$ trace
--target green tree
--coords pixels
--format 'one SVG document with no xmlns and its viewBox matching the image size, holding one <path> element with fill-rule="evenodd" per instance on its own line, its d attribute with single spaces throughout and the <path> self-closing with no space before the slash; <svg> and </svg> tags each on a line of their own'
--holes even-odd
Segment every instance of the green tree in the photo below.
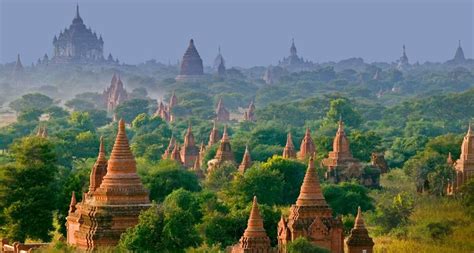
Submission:
<svg viewBox="0 0 474 253">
<path fill-rule="evenodd" d="M 128 229 L 122 234 L 119 242 L 119 246 L 124 249 L 135 252 L 163 252 L 165 249 L 163 239 L 164 215 L 163 208 L 155 204 L 147 210 L 141 212 L 139 216 L 139 220 L 137 225 Z"/>
<path fill-rule="evenodd" d="M 144 184 L 150 191 L 150 199 L 157 201 L 163 201 L 164 198 L 174 190 L 181 188 L 194 192 L 199 191 L 201 188 L 198 180 L 195 174 L 186 170 L 175 161 L 166 159 L 158 162 L 156 166 L 139 171 Z"/>
<path fill-rule="evenodd" d="M 474 179 L 472 179 L 462 185 L 460 193 L 461 193 L 461 203 L 464 208 L 469 215 L 474 216 Z"/>
<path fill-rule="evenodd" d="M 342 98 L 338 98 L 330 101 L 330 106 L 329 110 L 326 115 L 326 119 L 325 120 L 329 123 L 334 123 L 338 122 L 341 117 L 346 125 L 350 126 L 355 128 L 359 126 L 362 120 L 360 114 L 354 110 L 352 105 L 348 99 Z"/>
<path fill-rule="evenodd" d="M 38 121 L 40 116 L 44 113 L 43 112 L 42 110 L 34 109 L 26 109 L 28 110 L 21 111 L 18 117 L 17 118 L 18 121 L 27 122 L 34 121 Z"/>
<path fill-rule="evenodd" d="M 53 145 L 46 139 L 34 136 L 24 138 L 19 140 L 14 143 L 11 149 L 11 153 L 16 162 L 12 164 L 0 167 L 0 207 L 2 220 L 4 224 L 1 227 L 6 237 L 14 240 L 23 241 L 28 238 L 45 241 L 50 241 L 53 228 L 53 210 L 55 210 L 57 194 L 55 180 L 58 170 L 56 166 L 56 158 Z"/>
<path fill-rule="evenodd" d="M 352 131 L 349 137 L 350 141 L 350 147 L 354 157 L 362 161 L 366 162 L 370 161 L 372 152 L 380 151 L 381 137 L 372 131 L 365 132 L 359 131 Z"/>
<path fill-rule="evenodd" d="M 73 127 L 86 131 L 91 131 L 95 132 L 95 129 L 91 119 L 88 112 L 80 112 L 74 111 L 76 112 L 72 112 L 68 120 L 69 124 Z"/>
<path fill-rule="evenodd" d="M 357 209 L 359 206 L 364 210 L 374 210 L 373 200 L 369 195 L 368 189 L 356 183 L 352 182 L 344 182 L 338 185 L 332 184 L 323 184 L 323 193 L 326 200 L 330 206 L 333 210 L 335 214 L 340 215 L 338 214 L 344 215 L 353 214 L 357 213 Z"/>
<path fill-rule="evenodd" d="M 230 162 L 224 162 L 224 163 L 218 166 L 211 171 L 208 171 L 208 174 L 204 183 L 207 188 L 217 191 L 225 186 L 230 183 L 232 179 L 237 170 L 236 165 Z"/>
<path fill-rule="evenodd" d="M 40 110 L 44 110 L 52 105 L 53 105 L 53 99 L 45 95 L 38 93 L 29 93 L 31 94 L 26 94 L 24 95 L 20 98 L 13 101 L 9 104 L 10 108 L 11 108 L 18 113 L 24 111 L 35 109 Z"/>
<path fill-rule="evenodd" d="M 122 118 L 127 122 L 132 122 L 139 114 L 144 113 L 148 113 L 149 107 L 149 102 L 148 100 L 140 99 L 133 99 L 125 101 L 116 107 L 115 112 L 118 118 Z"/>
<path fill-rule="evenodd" d="M 315 245 L 303 237 L 298 237 L 298 238 L 288 243 L 287 248 L 287 252 L 290 253 L 328 253 L 331 252 L 327 249 L 319 247 Z"/>
</svg>

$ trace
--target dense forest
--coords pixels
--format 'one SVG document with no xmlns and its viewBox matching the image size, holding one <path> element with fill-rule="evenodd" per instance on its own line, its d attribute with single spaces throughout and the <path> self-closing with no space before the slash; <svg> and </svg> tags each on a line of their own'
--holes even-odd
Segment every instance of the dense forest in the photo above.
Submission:
<svg viewBox="0 0 474 253">
<path fill-rule="evenodd" d="M 404 70 L 396 69 L 393 64 L 377 63 L 370 64 L 355 58 L 335 63 L 322 63 L 309 70 L 290 72 L 281 69 L 274 83 L 268 84 L 262 80 L 266 67 L 228 68 L 224 77 L 211 73 L 198 82 L 177 82 L 174 78 L 178 72 L 177 66 L 160 64 L 152 61 L 137 65 L 97 66 L 35 66 L 26 68 L 20 77 L 11 74 L 14 64 L 0 65 L 0 236 L 18 241 L 53 242 L 47 251 L 66 252 L 72 250 L 63 242 L 66 232 L 65 223 L 73 190 L 79 202 L 89 187 L 89 175 L 98 155 L 99 141 L 103 136 L 106 153 L 110 154 L 117 132 L 117 123 L 113 118 L 125 120 L 131 148 L 136 159 L 138 172 L 143 183 L 149 191 L 154 206 L 140 215 L 139 224 L 123 234 L 116 250 L 143 252 L 221 252 L 238 241 L 246 227 L 253 197 L 257 195 L 266 231 L 274 246 L 277 242 L 277 223 L 297 198 L 307 166 L 306 161 L 290 160 L 281 157 L 289 132 L 298 147 L 308 127 L 317 149 L 315 162 L 322 186 L 323 193 L 335 216 L 342 216 L 345 234 L 350 233 L 359 205 L 363 211 L 370 234 L 375 242 L 375 252 L 473 252 L 474 242 L 470 236 L 474 231 L 474 180 L 464 185 L 460 196 L 446 196 L 446 188 L 452 175 L 452 168 L 446 162 L 449 153 L 454 160 L 460 157 L 462 139 L 474 117 L 474 65 L 456 65 L 432 63 L 418 64 Z M 215 107 L 220 98 L 232 116 L 228 123 L 218 123 L 217 127 L 221 133 L 226 125 L 235 159 L 239 164 L 247 146 L 253 163 L 244 174 L 238 174 L 236 164 L 226 163 L 216 168 L 203 179 L 173 160 L 162 158 L 173 136 L 181 144 L 189 125 L 197 142 L 207 144 L 216 114 Z M 366 187 L 355 181 L 334 184 L 325 180 L 321 162 L 333 148 L 333 140 L 340 118 L 344 123 L 352 153 L 366 168 L 370 167 L 372 153 L 383 154 L 391 170 L 382 175 L 379 187 Z M 130 96 L 112 112 L 107 112 L 102 95 L 114 73 L 119 73 Z M 174 92 L 179 101 L 172 109 L 173 123 L 154 115 L 161 100 L 167 102 Z M 256 107 L 256 121 L 244 121 L 242 115 L 252 100 Z M 215 156 L 218 143 L 206 149 L 202 169 L 206 173 L 207 162 Z M 300 252 L 305 242 L 294 242 L 294 252 Z M 47 130 L 47 139 L 37 135 L 43 129 Z"/>
</svg>

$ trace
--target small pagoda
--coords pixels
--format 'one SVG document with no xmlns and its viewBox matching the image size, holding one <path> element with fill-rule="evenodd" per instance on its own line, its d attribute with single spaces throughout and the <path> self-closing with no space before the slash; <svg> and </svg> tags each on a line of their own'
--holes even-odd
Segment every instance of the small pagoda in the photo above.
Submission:
<svg viewBox="0 0 474 253">
<path fill-rule="evenodd" d="M 204 75 L 203 68 L 203 62 L 195 46 L 193 38 L 189 42 L 188 48 L 183 56 L 181 63 L 179 75 L 175 79 L 178 81 L 193 81 L 201 79 Z"/>
<path fill-rule="evenodd" d="M 374 243 L 371 237 L 369 236 L 368 231 L 365 226 L 365 223 L 362 216 L 362 212 L 360 207 L 358 207 L 358 212 L 356 217 L 354 226 L 351 230 L 349 237 L 346 240 L 346 244 L 348 249 L 348 253 L 372 253 L 373 249 Z"/>
<path fill-rule="evenodd" d="M 463 184 L 468 182 L 472 178 L 474 178 L 474 135 L 472 131 L 472 127 L 470 123 L 466 134 L 463 139 L 461 147 L 461 154 L 459 158 L 453 163 L 454 169 L 454 179 L 448 185 L 448 194 L 456 194 L 460 189 Z"/>
<path fill-rule="evenodd" d="M 246 146 L 245 150 L 241 164 L 240 164 L 238 169 L 239 173 L 244 174 L 246 170 L 250 168 L 252 166 L 252 162 L 249 150 L 248 151 L 248 146 Z"/>
<path fill-rule="evenodd" d="M 343 241 L 343 225 L 341 219 L 333 217 L 331 209 L 323 196 L 318 177 L 314 164 L 314 158 L 310 157 L 307 170 L 301 188 L 300 193 L 295 204 L 290 207 L 289 216 L 281 218 L 278 224 L 278 229 L 277 233 L 278 241 L 278 248 L 281 253 L 286 252 L 286 247 L 288 243 L 300 237 L 304 237 L 317 246 L 325 248 L 329 250 L 333 253 L 343 253 L 344 248 Z"/>
<path fill-rule="evenodd" d="M 282 156 L 286 159 L 295 159 L 297 154 L 292 140 L 292 136 L 291 133 L 288 133 L 287 135 L 287 139 L 286 144 L 284 148 Z"/>
<path fill-rule="evenodd" d="M 230 115 L 229 111 L 225 108 L 222 98 L 219 98 L 219 100 L 216 109 L 216 121 L 219 122 L 228 122 L 230 119 Z"/>
<path fill-rule="evenodd" d="M 247 227 L 244 232 L 243 236 L 240 239 L 238 244 L 234 245 L 230 251 L 232 253 L 270 253 L 275 252 L 271 246 L 270 240 L 265 231 L 262 218 L 260 214 L 256 196 L 254 196 L 252 206 L 249 217 Z"/>
<path fill-rule="evenodd" d="M 141 211 L 148 209 L 151 206 L 148 192 L 144 187 L 136 171 L 136 163 L 133 155 L 131 151 L 125 130 L 125 122 L 120 119 L 118 132 L 112 152 L 108 161 L 105 156 L 105 152 L 102 139 L 99 151 L 99 155 L 95 164 L 91 171 L 89 188 L 88 192 L 83 194 L 82 202 L 77 203 L 73 192 L 66 224 L 67 230 L 67 243 L 81 250 L 88 251 L 92 251 L 96 250 L 100 247 L 109 247 L 116 246 L 120 238 L 121 234 L 138 223 L 138 217 Z"/>
<path fill-rule="evenodd" d="M 307 128 L 303 139 L 300 146 L 300 150 L 298 153 L 298 159 L 303 161 L 305 160 L 316 153 L 316 148 L 314 143 L 311 137 L 311 133 L 309 128 Z"/>
<path fill-rule="evenodd" d="M 184 143 L 180 153 L 181 157 L 181 160 L 183 164 L 186 168 L 192 168 L 197 160 L 199 160 L 199 149 L 196 145 L 193 133 L 192 132 L 191 124 L 189 124 L 188 128 L 184 137 Z"/>
</svg>

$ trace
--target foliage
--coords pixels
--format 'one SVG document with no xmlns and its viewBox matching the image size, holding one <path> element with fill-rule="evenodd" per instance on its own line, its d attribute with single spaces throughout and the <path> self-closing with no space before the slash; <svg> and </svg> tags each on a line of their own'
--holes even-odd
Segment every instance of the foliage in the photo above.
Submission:
<svg viewBox="0 0 474 253">
<path fill-rule="evenodd" d="M 127 122 L 132 122 L 139 114 L 144 113 L 148 113 L 149 107 L 149 101 L 144 99 L 130 99 L 132 100 L 127 100 L 120 104 L 115 108 L 115 112 L 118 118 L 122 118 Z"/>
<path fill-rule="evenodd" d="M 3 223 L 1 233 L 8 238 L 13 240 L 24 241 L 28 238 L 45 241 L 49 241 L 51 237 L 50 233 L 53 229 L 53 210 L 55 210 L 55 205 L 56 195 L 52 194 L 56 192 L 54 181 L 57 173 L 56 158 L 52 144 L 48 140 L 38 137 L 28 137 L 16 141 L 11 148 L 11 154 L 15 159 L 15 163 L 0 167 L 0 210 L 2 210 L 0 222 Z"/>
<path fill-rule="evenodd" d="M 31 93 L 29 94 L 23 95 L 22 97 L 18 99 L 13 101 L 9 104 L 10 108 L 11 108 L 18 113 L 19 112 L 24 112 L 24 111 L 36 109 L 37 110 L 44 110 L 49 107 L 53 105 L 53 100 L 49 97 L 45 95 L 38 93 Z"/>
<path fill-rule="evenodd" d="M 288 243 L 287 248 L 287 252 L 290 253 L 329 253 L 330 251 L 324 248 L 319 247 L 313 244 L 305 238 L 303 237 L 299 237 L 294 240 Z"/>
<path fill-rule="evenodd" d="M 474 216 L 474 179 L 472 179 L 462 185 L 460 193 L 461 193 L 461 203 L 464 208 L 469 215 Z"/>
<path fill-rule="evenodd" d="M 354 182 L 344 182 L 338 185 L 332 184 L 324 184 L 322 188 L 324 196 L 326 200 L 336 215 L 340 214 L 343 215 L 351 214 L 354 215 L 357 213 L 357 208 L 360 206 L 363 211 L 372 210 L 375 208 L 373 204 L 373 199 L 368 195 L 369 191 L 365 187 L 358 184 Z"/>
<path fill-rule="evenodd" d="M 376 221 L 381 227 L 383 232 L 389 232 L 393 229 L 400 227 L 407 224 L 410 216 L 413 211 L 414 207 L 414 202 L 412 197 L 405 193 L 400 193 L 394 197 L 392 202 L 388 205 L 384 205 L 380 203 L 377 207 L 376 212 Z"/>
</svg>

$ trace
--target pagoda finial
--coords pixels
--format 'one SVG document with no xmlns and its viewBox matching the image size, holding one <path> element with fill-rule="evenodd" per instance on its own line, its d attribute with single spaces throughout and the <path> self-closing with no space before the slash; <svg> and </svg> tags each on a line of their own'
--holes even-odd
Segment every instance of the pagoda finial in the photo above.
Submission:
<svg viewBox="0 0 474 253">
<path fill-rule="evenodd" d="M 229 139 L 227 131 L 227 123 L 224 127 L 223 135 L 222 137 L 222 141 L 227 141 Z"/>
<path fill-rule="evenodd" d="M 468 128 L 468 132 L 467 133 L 468 135 L 472 135 L 472 124 L 470 121 Z"/>
<path fill-rule="evenodd" d="M 76 18 L 80 18 L 79 8 L 79 4 L 77 2 L 76 7 Z"/>
<path fill-rule="evenodd" d="M 220 56 L 221 52 L 221 46 L 219 44 L 218 49 L 218 53 Z"/>
<path fill-rule="evenodd" d="M 101 159 L 105 159 L 105 155 L 104 140 L 103 136 L 101 136 L 100 139 L 99 152 L 98 156 L 98 160 Z"/>
<path fill-rule="evenodd" d="M 365 223 L 363 218 L 362 215 L 361 207 L 359 205 L 357 215 L 355 219 L 354 229 L 365 229 Z"/>
<path fill-rule="evenodd" d="M 458 47 L 461 47 L 461 40 L 459 40 L 458 43 Z"/>
</svg>

